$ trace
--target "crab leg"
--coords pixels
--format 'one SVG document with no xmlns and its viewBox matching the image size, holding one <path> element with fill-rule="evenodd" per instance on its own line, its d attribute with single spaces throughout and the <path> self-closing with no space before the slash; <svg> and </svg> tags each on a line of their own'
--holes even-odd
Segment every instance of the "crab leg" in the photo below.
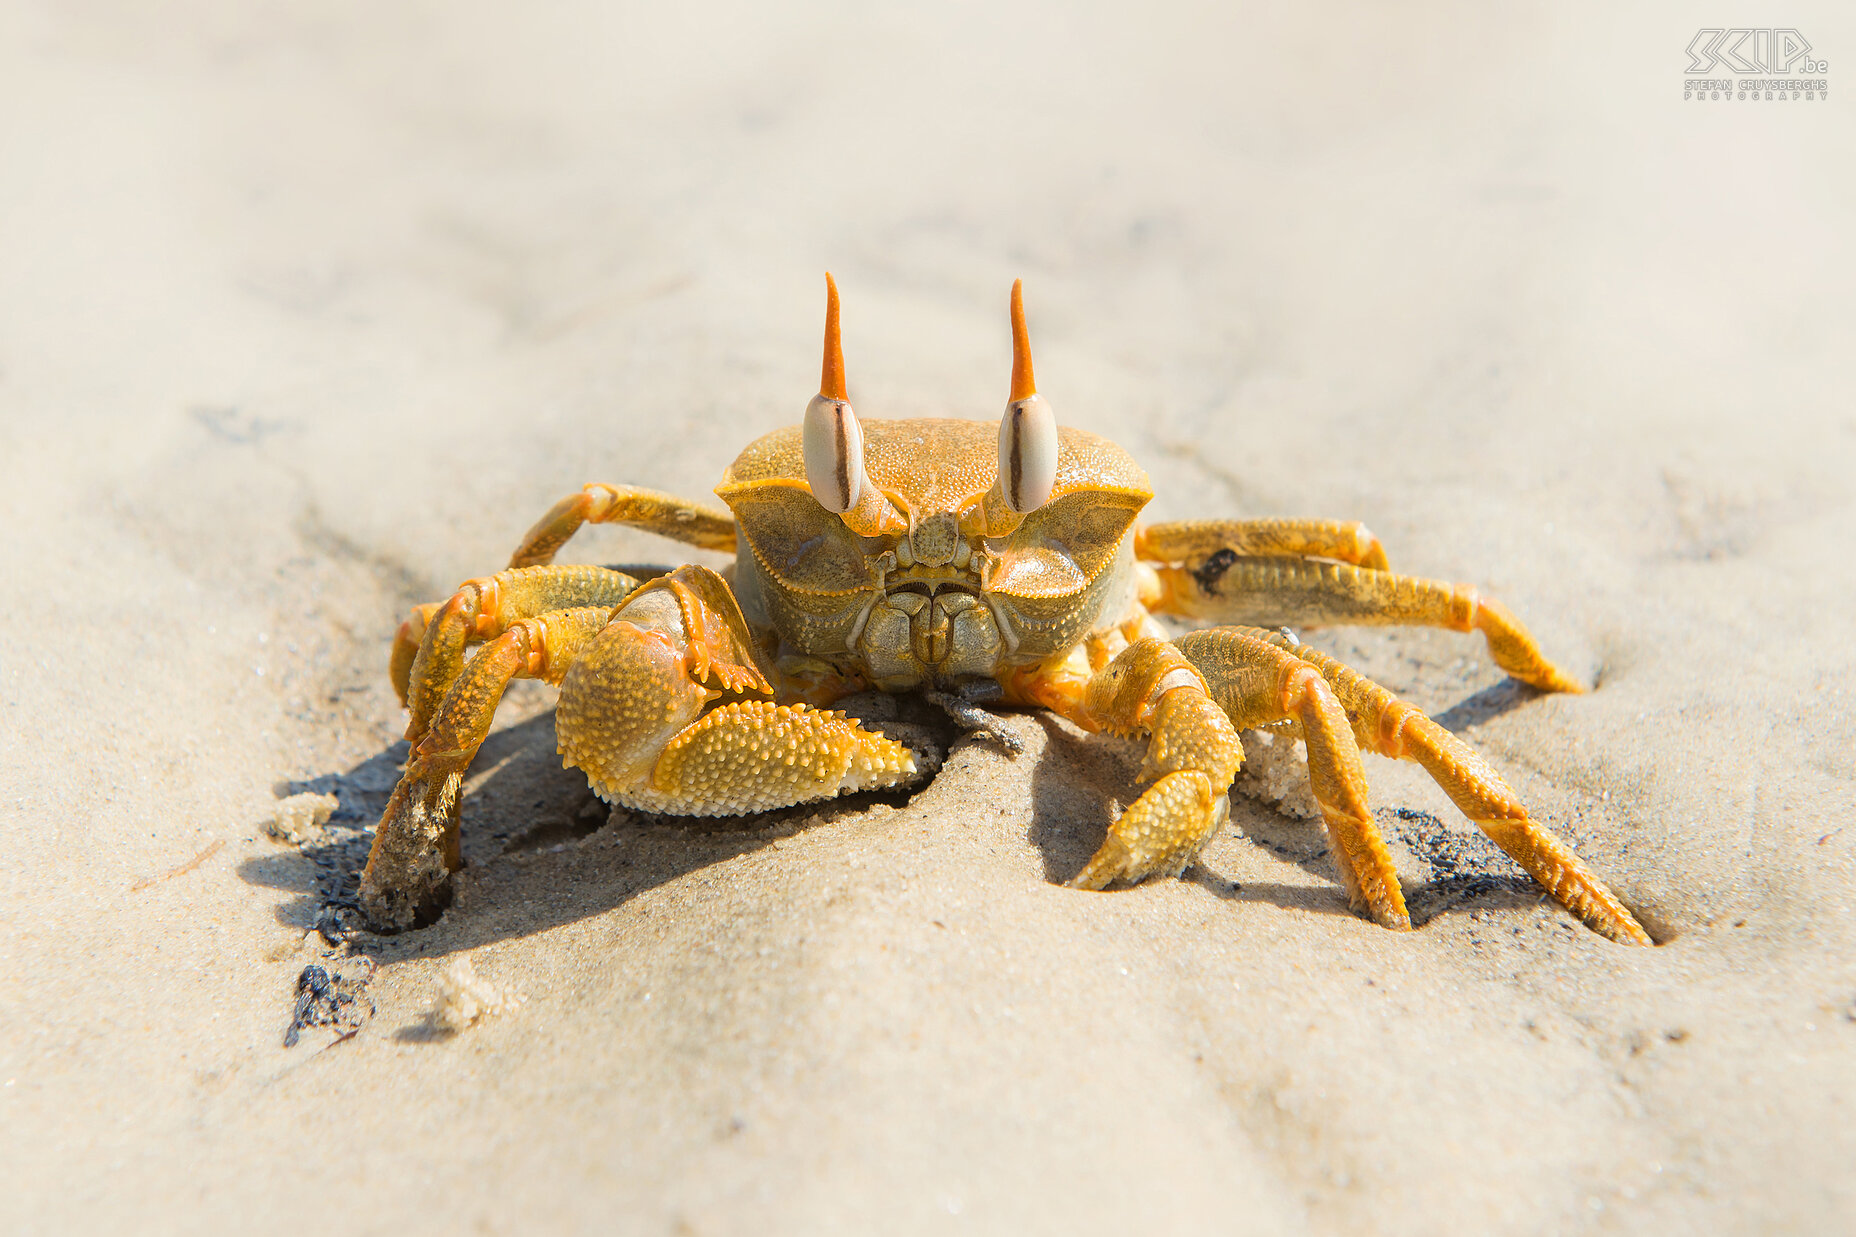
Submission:
<svg viewBox="0 0 1856 1237">
<path fill-rule="evenodd" d="M 1361 522 L 1280 518 L 1167 522 L 1136 529 L 1135 554 L 1141 560 L 1164 563 L 1199 563 L 1225 550 L 1232 555 L 1272 557 L 1324 557 L 1376 570 L 1387 570 L 1387 558 L 1379 540 Z"/>
<path fill-rule="evenodd" d="M 564 565 L 509 569 L 489 577 L 465 581 L 449 601 L 416 608 L 396 637 L 390 668 L 395 688 L 411 714 L 405 737 L 416 744 L 423 735 L 435 711 L 463 667 L 467 644 L 499 636 L 513 622 L 550 611 L 600 605 L 612 608 L 638 587 L 639 581 L 624 572 L 592 566 Z"/>
<path fill-rule="evenodd" d="M 1206 693 L 1204 682 L 1169 643 L 1146 638 L 1130 645 L 1092 676 L 1069 710 L 1082 725 L 1122 735 L 1150 734 L 1150 743 L 1141 771 L 1142 779 L 1158 779 L 1113 823 L 1096 854 L 1068 884 L 1076 888 L 1101 889 L 1118 878 L 1136 882 L 1152 875 L 1178 875 L 1228 815 L 1227 789 L 1242 759 L 1241 740 Z"/>
<path fill-rule="evenodd" d="M 451 684 L 383 812 L 360 886 L 360 902 L 375 925 L 392 930 L 432 920 L 447 900 L 448 875 L 460 866 L 458 827 L 459 797 L 465 772 L 488 733 L 496 709 L 510 680 L 535 677 L 556 684 L 577 653 L 607 624 L 609 605 L 555 611 L 515 622 L 477 652 Z"/>
<path fill-rule="evenodd" d="M 1173 566 L 1159 568 L 1160 596 L 1154 609 L 1225 624 L 1358 625 L 1410 624 L 1484 633 L 1493 661 L 1516 679 L 1546 691 L 1582 692 L 1585 688 L 1546 658 L 1528 631 L 1505 607 L 1466 584 L 1451 584 L 1337 563 L 1240 556 L 1221 551 L 1195 567 Z"/>
<path fill-rule="evenodd" d="M 1476 752 L 1409 703 L 1332 657 L 1275 633 L 1252 630 L 1248 635 L 1268 642 L 1318 668 L 1348 713 L 1360 747 L 1388 757 L 1410 759 L 1421 765 L 1462 811 L 1560 902 L 1599 933 L 1619 943 L 1648 945 L 1654 943 L 1631 913 L 1564 842 L 1535 821 L 1499 775 Z M 1221 633 L 1211 632 L 1184 636 L 1179 644 L 1196 663 Z"/>
<path fill-rule="evenodd" d="M 909 750 L 837 713 L 762 699 L 772 693 L 738 604 L 719 574 L 689 564 L 636 588 L 617 609 L 605 604 L 517 619 L 470 657 L 439 703 L 382 817 L 361 885 L 361 907 L 378 927 L 394 930 L 432 919 L 445 903 L 449 874 L 459 867 L 458 808 L 462 781 L 510 680 L 527 676 L 561 684 L 555 727 L 565 763 L 580 766 L 603 797 L 651 811 L 712 816 L 762 810 L 861 789 L 896 785 L 916 774 Z"/>
<path fill-rule="evenodd" d="M 1153 638 L 1136 641 L 1091 680 L 1086 695 L 1085 714 L 1101 728 L 1126 733 L 1146 729 L 1152 736 L 1142 773 L 1159 779 L 1113 824 L 1101 848 L 1071 884 L 1096 890 L 1119 878 L 1138 880 L 1153 874 L 1178 874 L 1228 814 L 1228 789 L 1242 756 L 1236 728 L 1286 720 L 1298 721 L 1308 741 L 1311 775 L 1329 829 L 1338 868 L 1352 905 L 1369 910 L 1378 923 L 1401 930 L 1410 926 L 1392 863 L 1367 806 L 1364 777 L 1346 716 L 1316 669 L 1264 642 L 1245 637 L 1224 640 L 1202 666 L 1171 644 Z"/>
<path fill-rule="evenodd" d="M 508 564 L 513 568 L 546 564 L 584 523 L 622 523 L 705 549 L 732 553 L 736 548 L 735 521 L 729 512 L 645 488 L 593 483 L 559 501 L 528 532 Z"/>
<path fill-rule="evenodd" d="M 1158 649 L 1205 684 L 1200 689 L 1219 721 L 1232 730 L 1286 721 L 1297 723 L 1308 744 L 1308 775 L 1327 827 L 1335 866 L 1347 891 L 1347 903 L 1393 930 L 1412 927 L 1390 855 L 1366 801 L 1366 779 L 1345 712 L 1314 667 L 1264 642 L 1213 631 L 1214 640 L 1192 649 L 1143 640 L 1127 649 L 1141 659 L 1158 658 Z M 1232 785 L 1229 774 L 1215 788 L 1222 802 Z M 1091 683 L 1090 701 L 1099 699 L 1099 687 Z M 1159 746 L 1165 733 L 1157 729 L 1153 738 Z M 1242 756 L 1231 758 L 1232 774 Z M 1135 652 L 1157 646 L 1156 652 Z"/>
<path fill-rule="evenodd" d="M 402 706 L 407 705 L 412 667 L 423 641 L 426 629 L 432 618 L 446 603 L 441 601 L 416 605 L 397 631 L 390 654 L 389 677 Z"/>
</svg>

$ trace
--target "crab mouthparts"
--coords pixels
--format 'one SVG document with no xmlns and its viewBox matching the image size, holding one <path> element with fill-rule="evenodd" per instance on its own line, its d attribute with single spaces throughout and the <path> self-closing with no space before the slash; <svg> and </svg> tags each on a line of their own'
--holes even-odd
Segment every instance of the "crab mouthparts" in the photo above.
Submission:
<svg viewBox="0 0 1856 1237">
<path fill-rule="evenodd" d="M 951 566 L 930 567 L 918 564 L 896 569 L 885 574 L 884 589 L 886 593 L 917 592 L 932 596 L 945 592 L 968 592 L 977 595 L 981 590 L 981 583 L 978 573 L 970 569 Z"/>
</svg>

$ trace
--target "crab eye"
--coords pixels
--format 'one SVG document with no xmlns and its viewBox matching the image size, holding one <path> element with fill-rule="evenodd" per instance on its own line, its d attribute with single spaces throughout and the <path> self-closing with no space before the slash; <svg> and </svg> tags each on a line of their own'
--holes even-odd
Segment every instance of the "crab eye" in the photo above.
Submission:
<svg viewBox="0 0 1856 1237">
<path fill-rule="evenodd" d="M 999 484 L 1007 505 L 1013 512 L 1022 515 L 1042 507 L 1050 499 L 1057 473 L 1059 439 L 1054 415 L 1048 403 L 1036 393 L 1020 280 L 1014 283 L 1010 305 L 1013 336 L 1013 367 L 1010 400 L 1002 417 L 999 435 Z"/>
<path fill-rule="evenodd" d="M 1026 514 L 1041 507 L 1049 501 L 1056 480 L 1058 448 L 1058 434 L 1053 412 L 1045 400 L 1033 392 L 1029 397 L 1009 402 L 1001 421 L 999 437 L 999 474 L 1002 490 L 1008 506 L 1017 514 Z"/>
<path fill-rule="evenodd" d="M 863 435 L 849 402 L 820 395 L 813 398 L 806 410 L 802 430 L 804 463 L 808 485 L 814 497 L 826 510 L 840 514 L 857 506 L 867 480 L 863 462 Z"/>
<path fill-rule="evenodd" d="M 867 483 L 863 460 L 863 434 L 847 398 L 841 340 L 838 292 L 833 277 L 827 272 L 827 309 L 820 391 L 808 404 L 802 427 L 803 458 L 808 486 L 816 500 L 828 511 L 841 514 L 857 506 Z"/>
</svg>

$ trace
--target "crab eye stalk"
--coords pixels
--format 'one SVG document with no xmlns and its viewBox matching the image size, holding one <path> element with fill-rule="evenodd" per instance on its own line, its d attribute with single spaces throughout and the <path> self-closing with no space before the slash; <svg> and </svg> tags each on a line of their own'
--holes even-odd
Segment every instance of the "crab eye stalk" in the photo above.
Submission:
<svg viewBox="0 0 1856 1237">
<path fill-rule="evenodd" d="M 803 424 L 803 450 L 807 483 L 814 498 L 828 511 L 841 515 L 857 506 L 867 483 L 863 465 L 863 441 L 861 429 L 848 402 L 819 395 L 809 402 Z"/>
<path fill-rule="evenodd" d="M 827 510 L 840 515 L 857 507 L 868 485 L 863 460 L 863 434 L 847 397 L 839 320 L 839 297 L 835 282 L 827 273 L 827 313 L 820 390 L 806 408 L 802 432 L 803 454 L 807 483 L 815 499 Z"/>
<path fill-rule="evenodd" d="M 999 435 L 999 488 L 1008 509 L 1021 516 L 1042 507 L 1049 500 L 1055 483 L 1058 460 L 1058 432 L 1051 406 L 1036 392 L 1023 305 L 1022 280 L 1014 282 L 1011 299 L 1011 315 L 1014 353 L 1010 398 L 1001 421 Z"/>
</svg>

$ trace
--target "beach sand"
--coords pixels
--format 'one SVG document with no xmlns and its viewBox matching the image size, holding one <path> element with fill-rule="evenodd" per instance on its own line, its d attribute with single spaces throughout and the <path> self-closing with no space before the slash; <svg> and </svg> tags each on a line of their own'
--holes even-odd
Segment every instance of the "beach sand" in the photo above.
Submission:
<svg viewBox="0 0 1856 1237">
<path fill-rule="evenodd" d="M 0 1227 L 11 1233 L 138 1232 L 1830 1232 L 1856 1229 L 1855 558 L 1855 142 L 1848 101 L 1683 101 L 1680 78 L 1698 19 L 1685 7 L 1194 9 L 1046 14 L 1019 5 L 711 10 L 215 4 L 19 3 L 0 8 L 0 489 L 7 601 L 0 609 Z M 1135 788 L 1141 748 L 1026 712 L 1006 719 L 1025 754 L 962 738 L 920 794 L 684 828 L 606 811 L 555 755 L 548 687 L 513 688 L 468 787 L 458 901 L 435 927 L 386 939 L 314 931 L 396 779 L 404 720 L 384 675 L 388 642 L 407 609 L 499 567 L 535 517 L 586 480 L 640 483 L 703 498 L 749 438 L 797 420 L 816 381 L 823 270 L 840 281 L 852 398 L 863 416 L 998 416 L 1008 387 L 1007 291 L 1024 277 L 1041 388 L 1063 420 L 1120 441 L 1151 473 L 1151 519 L 1296 513 L 1367 521 L 1402 571 L 1483 585 L 1596 691 L 1543 697 L 1504 679 L 1475 637 L 1419 630 L 1328 630 L 1314 640 L 1446 720 L 1637 909 L 1662 946 L 1626 950 L 1587 932 L 1488 846 L 1416 767 L 1368 758 L 1373 793 L 1424 922 L 1398 935 L 1349 914 L 1318 828 L 1245 797 L 1187 877 L 1096 895 L 1063 889 Z M 638 534 L 593 529 L 563 559 L 721 562 Z M 1818 3 L 1781 15 L 1839 63 L 1856 41 L 1849 13 Z M 279 798 L 332 793 L 334 818 L 271 836 Z"/>
</svg>

